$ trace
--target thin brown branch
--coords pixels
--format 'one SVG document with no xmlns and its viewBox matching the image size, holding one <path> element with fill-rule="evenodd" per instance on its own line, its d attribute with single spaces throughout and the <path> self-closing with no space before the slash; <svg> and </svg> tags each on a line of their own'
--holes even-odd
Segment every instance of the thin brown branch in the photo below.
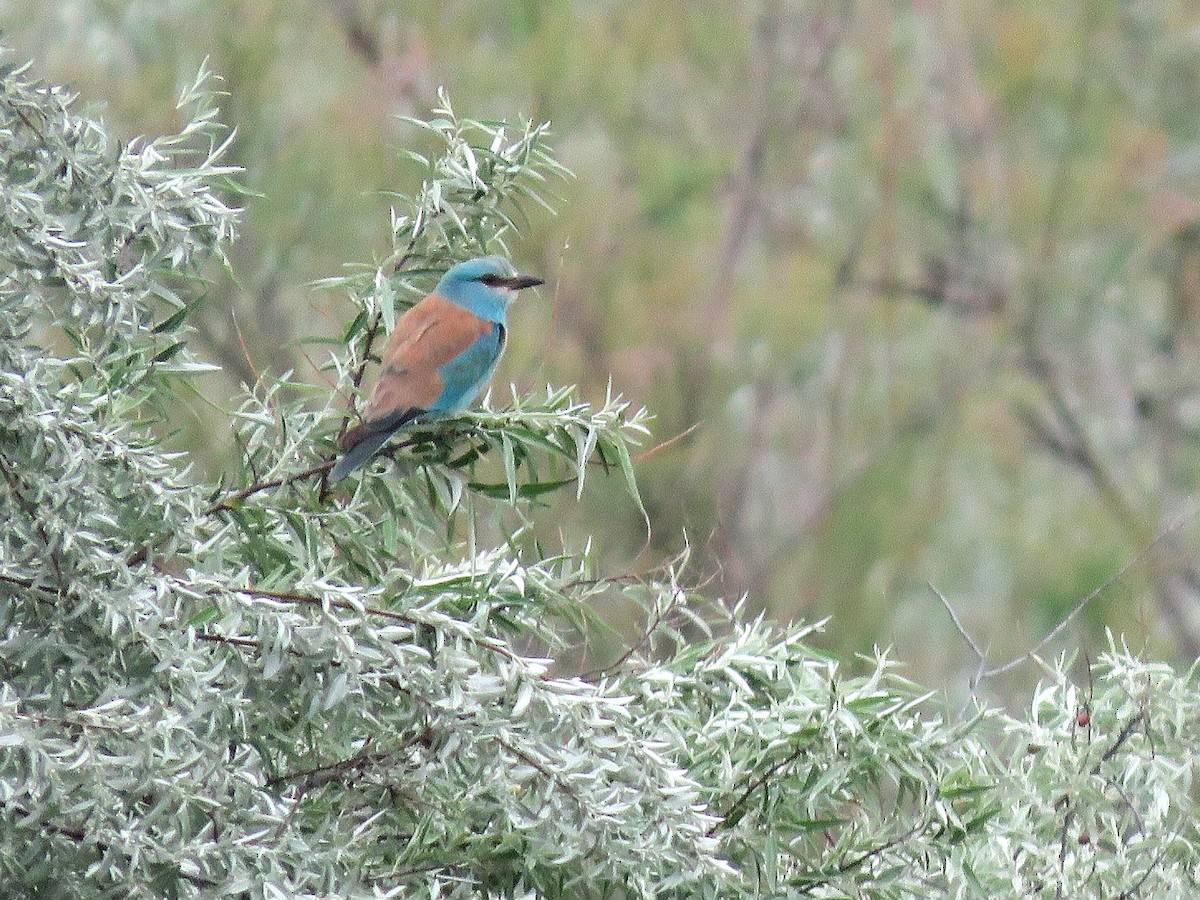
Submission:
<svg viewBox="0 0 1200 900">
<path fill-rule="evenodd" d="M 0 573 L 0 582 L 27 589 L 35 589 L 51 593 L 58 594 L 58 592 L 50 588 L 37 585 L 33 580 L 21 577 L 4 574 Z"/>
<path fill-rule="evenodd" d="M 1069 438 L 1064 445 L 1072 461 L 1086 472 L 1101 495 L 1108 503 L 1122 523 L 1130 527 L 1137 527 L 1143 520 L 1143 516 L 1120 483 L 1113 469 L 1108 466 L 1094 446 L 1056 368 L 1048 358 L 1044 356 L 1030 360 L 1028 369 L 1041 384 L 1059 425 Z M 1047 429 L 1048 434 L 1053 435 L 1053 429 Z"/>
<path fill-rule="evenodd" d="M 927 822 L 922 821 L 915 824 L 904 832 L 875 847 L 868 850 L 842 863 L 831 873 L 817 880 L 806 883 L 802 889 L 806 895 L 817 889 L 830 884 L 833 878 L 853 871 L 872 859 L 881 855 L 889 850 L 910 839 L 928 826 Z"/>
<path fill-rule="evenodd" d="M 359 750 L 347 758 L 301 771 L 274 776 L 265 782 L 267 787 L 273 787 L 293 781 L 316 779 L 305 786 L 306 790 L 312 787 L 319 787 L 333 780 L 338 776 L 354 770 L 364 768 L 374 758 L 379 758 L 385 754 L 373 753 L 373 736 L 368 736 Z"/>
<path fill-rule="evenodd" d="M 949 601 L 931 582 L 927 582 L 927 586 L 940 601 L 947 611 L 955 627 L 977 658 L 977 668 L 969 683 L 971 698 L 975 697 L 978 687 L 985 675 L 987 663 L 986 652 L 980 648 L 978 644 L 967 631 Z M 963 714 L 971 703 L 970 698 L 963 707 Z"/>
<path fill-rule="evenodd" d="M 605 674 L 620 671 L 627 662 L 647 645 L 666 619 L 676 611 L 683 603 L 683 594 L 681 590 L 673 595 L 670 602 L 658 610 L 651 621 L 644 630 L 640 638 L 635 642 L 611 664 L 585 672 L 578 676 L 582 680 L 587 681 Z"/>
<path fill-rule="evenodd" d="M 946 609 L 956 629 L 980 661 L 986 659 L 986 654 L 966 630 L 956 612 L 947 599 L 931 582 L 926 582 L 929 588 Z"/>
<path fill-rule="evenodd" d="M 79 845 L 91 845 L 100 856 L 107 855 L 115 851 L 128 856 L 125 851 L 90 836 L 86 828 L 75 826 L 55 823 L 34 815 L 16 803 L 0 801 L 0 805 L 5 805 L 19 815 L 29 819 L 35 819 L 37 827 L 48 833 L 67 838 Z M 175 871 L 178 877 L 198 887 L 210 889 L 217 887 L 217 882 L 197 875 L 189 874 L 176 867 Z"/>
<path fill-rule="evenodd" d="M 217 332 L 210 317 L 201 310 L 198 314 L 189 316 L 188 323 L 194 330 L 193 342 L 203 345 L 206 351 L 216 357 L 223 370 L 233 373 L 233 379 L 236 383 L 243 384 L 248 388 L 257 383 L 260 377 L 258 371 L 249 361 L 249 357 L 236 352 L 230 342 Z M 232 303 L 234 298 L 230 297 L 228 302 Z"/>
<path fill-rule="evenodd" d="M 564 793 L 572 798 L 578 805 L 583 806 L 583 800 L 578 791 L 556 772 L 549 768 L 524 750 L 498 735 L 493 735 L 496 742 L 507 751 L 537 771 L 546 779 L 559 787 Z"/>
<path fill-rule="evenodd" d="M 1105 784 L 1116 791 L 1125 805 L 1135 822 L 1139 834 L 1148 835 L 1146 823 L 1134 804 L 1133 800 L 1120 784 L 1117 779 L 1109 777 L 1105 779 Z"/>
<path fill-rule="evenodd" d="M 42 131 L 31 121 L 20 107 L 14 104 L 11 107 L 13 111 L 26 127 L 33 132 L 40 138 L 45 139 Z"/>
<path fill-rule="evenodd" d="M 787 766 L 796 762 L 807 750 L 807 746 L 800 746 L 785 757 L 772 765 L 751 782 L 735 800 L 717 823 L 709 828 L 707 836 L 711 837 L 728 824 L 740 820 L 740 814 L 756 792 L 762 788 L 780 771 Z M 734 818 L 735 812 L 739 814 L 738 819 Z"/>
<path fill-rule="evenodd" d="M 261 642 L 255 639 L 235 637 L 206 632 L 196 632 L 196 639 L 201 641 L 235 647 L 239 649 L 244 649 L 257 650 L 261 649 Z"/>
<path fill-rule="evenodd" d="M 1076 467 L 1089 479 L 1117 522 L 1131 533 L 1137 535 L 1145 532 L 1145 517 L 1121 484 L 1114 469 L 1107 464 L 1092 443 L 1064 384 L 1051 360 L 1036 350 L 1031 350 L 1027 365 L 1029 373 L 1042 386 L 1055 420 L 1049 424 L 1043 417 L 1019 411 L 1035 438 Z M 1190 656 L 1200 652 L 1200 638 L 1191 619 L 1190 610 L 1194 603 L 1194 587 L 1189 591 L 1184 586 L 1188 580 L 1197 578 L 1194 563 L 1176 562 L 1152 567 L 1152 580 L 1159 607 L 1175 628 L 1177 645 Z M 1157 543 L 1166 533 L 1176 531 L 1183 520 L 1196 515 L 1195 509 L 1157 536 L 1152 543 Z"/>
<path fill-rule="evenodd" d="M 242 594 L 247 596 L 296 603 L 323 608 L 327 607 L 378 617 L 416 627 L 427 627 L 428 623 L 407 614 L 393 610 L 354 603 L 334 597 L 323 597 L 296 591 L 267 589 L 253 586 L 238 587 L 225 585 L 208 589 L 208 593 Z M 525 659 L 502 642 L 488 638 L 462 634 L 462 638 L 469 643 L 516 663 L 523 664 Z M 535 676 L 544 679 L 547 675 Z"/>
<path fill-rule="evenodd" d="M 1070 827 L 1075 817 L 1075 811 L 1071 805 L 1069 798 L 1064 797 L 1061 804 L 1065 810 L 1063 816 L 1059 839 L 1060 846 L 1059 853 L 1059 869 L 1063 868 L 1066 859 Z M 1061 900 L 1063 893 L 1063 886 L 1060 879 L 1055 891 L 1055 900 Z"/>
<path fill-rule="evenodd" d="M 1145 727 L 1148 722 L 1148 712 L 1143 708 L 1126 722 L 1111 745 L 1104 752 L 1100 760 L 1093 769 L 1093 774 L 1097 774 L 1102 764 L 1111 760 L 1120 750 L 1130 737 L 1140 729 Z"/>
<path fill-rule="evenodd" d="M 254 383 L 246 385 L 252 390 L 256 390 L 263 380 L 261 372 L 255 364 L 239 322 L 237 318 L 236 308 L 232 308 L 230 312 L 234 331 L 239 348 L 244 358 L 247 369 L 255 375 Z"/>
<path fill-rule="evenodd" d="M 1169 840 L 1163 840 L 1159 845 L 1152 859 L 1137 881 L 1132 885 L 1114 896 L 1113 900 L 1129 900 L 1140 892 L 1152 873 L 1158 870 L 1170 844 Z"/>
<path fill-rule="evenodd" d="M 668 439 L 661 442 L 655 446 L 648 449 L 633 457 L 632 462 L 635 464 L 639 464 L 651 458 L 660 452 L 668 448 L 685 439 L 699 429 L 704 424 L 703 420 L 695 423 L 683 431 Z"/>
<path fill-rule="evenodd" d="M 334 464 L 335 460 L 329 459 L 300 472 L 271 479 L 256 481 L 247 487 L 231 494 L 215 503 L 206 510 L 206 515 L 211 515 L 226 509 L 230 509 L 236 504 L 260 492 L 307 479 L 318 474 L 324 475 Z"/>
<path fill-rule="evenodd" d="M 981 677 L 988 678 L 1005 673 L 1036 657 L 1044 647 L 1057 638 L 1078 615 L 1094 600 L 1114 585 L 1120 582 L 1133 567 L 1138 564 L 1161 542 L 1177 530 L 1187 521 L 1196 515 L 1196 510 L 1192 510 L 1161 531 L 1140 550 L 1092 591 L 1080 600 L 1061 622 L 1034 646 L 1023 654 L 1002 665 L 985 671 Z"/>
</svg>

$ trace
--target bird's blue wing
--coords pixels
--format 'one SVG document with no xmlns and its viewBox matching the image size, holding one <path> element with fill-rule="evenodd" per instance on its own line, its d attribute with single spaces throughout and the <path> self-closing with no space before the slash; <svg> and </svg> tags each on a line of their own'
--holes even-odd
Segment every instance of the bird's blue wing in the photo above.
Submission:
<svg viewBox="0 0 1200 900">
<path fill-rule="evenodd" d="M 430 407 L 430 411 L 449 412 L 461 410 L 471 403 L 491 376 L 503 351 L 506 337 L 504 327 L 494 322 L 493 327 L 479 337 L 465 350 L 438 368 L 444 386 L 442 392 Z"/>
</svg>

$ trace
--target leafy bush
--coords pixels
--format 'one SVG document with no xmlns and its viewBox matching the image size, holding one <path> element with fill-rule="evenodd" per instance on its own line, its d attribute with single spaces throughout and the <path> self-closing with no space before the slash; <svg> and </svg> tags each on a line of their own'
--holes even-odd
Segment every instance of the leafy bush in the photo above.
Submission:
<svg viewBox="0 0 1200 900">
<path fill-rule="evenodd" d="M 7 63 L 0 72 L 0 475 L 0 610 L 0 869 L 7 892 L 28 897 L 297 896 L 762 897 L 1193 896 L 1196 877 L 1196 682 L 1113 647 L 1082 690 L 1052 666 L 1025 722 L 985 709 L 959 722 L 877 657 L 852 676 L 804 644 L 811 628 L 780 629 L 690 591 L 676 563 L 641 578 L 604 577 L 585 552 L 547 551 L 528 528 L 546 492 L 576 490 L 599 468 L 622 478 L 639 504 L 630 449 L 647 436 L 647 414 L 612 395 L 596 408 L 556 388 L 412 430 L 348 488 L 325 484 L 336 436 L 353 421 L 352 405 L 384 328 L 454 260 L 503 248 L 525 202 L 544 202 L 545 180 L 561 174 L 542 127 L 460 120 L 445 99 L 425 126 L 441 144 L 418 194 L 396 198 L 392 253 L 371 270 L 327 283 L 351 295 L 356 312 L 329 354 L 342 394 L 284 377 L 252 388 L 233 415 L 244 467 L 219 485 L 201 483 L 155 427 L 209 367 L 187 351 L 188 314 L 204 267 L 234 240 L 237 212 L 220 198 L 235 193 L 206 72 L 182 94 L 189 121 L 176 136 L 121 145 L 96 121 L 72 112 L 68 96 Z M 606 668 L 575 675 L 557 670 L 555 652 L 587 643 L 601 625 L 589 611 L 593 598 L 618 594 L 645 610 L 646 632 Z"/>
</svg>

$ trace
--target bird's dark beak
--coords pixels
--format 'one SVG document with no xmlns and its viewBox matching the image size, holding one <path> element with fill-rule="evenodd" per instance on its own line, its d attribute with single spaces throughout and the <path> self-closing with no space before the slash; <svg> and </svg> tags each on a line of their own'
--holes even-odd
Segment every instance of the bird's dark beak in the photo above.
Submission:
<svg viewBox="0 0 1200 900">
<path fill-rule="evenodd" d="M 545 283 L 543 279 L 528 275 L 520 274 L 498 280 L 497 283 L 504 287 L 514 290 L 520 290 L 540 285 Z"/>
</svg>

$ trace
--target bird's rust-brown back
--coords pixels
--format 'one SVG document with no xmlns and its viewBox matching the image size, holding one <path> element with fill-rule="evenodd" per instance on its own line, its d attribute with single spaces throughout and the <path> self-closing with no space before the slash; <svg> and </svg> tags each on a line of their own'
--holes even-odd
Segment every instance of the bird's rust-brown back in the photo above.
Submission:
<svg viewBox="0 0 1200 900">
<path fill-rule="evenodd" d="M 494 326 L 441 296 L 432 293 L 407 311 L 399 320 L 382 356 L 380 374 L 365 411 L 365 420 L 369 423 L 392 418 L 407 411 L 428 409 L 441 394 L 445 384 L 437 369 L 468 349 L 479 338 Z"/>
</svg>

